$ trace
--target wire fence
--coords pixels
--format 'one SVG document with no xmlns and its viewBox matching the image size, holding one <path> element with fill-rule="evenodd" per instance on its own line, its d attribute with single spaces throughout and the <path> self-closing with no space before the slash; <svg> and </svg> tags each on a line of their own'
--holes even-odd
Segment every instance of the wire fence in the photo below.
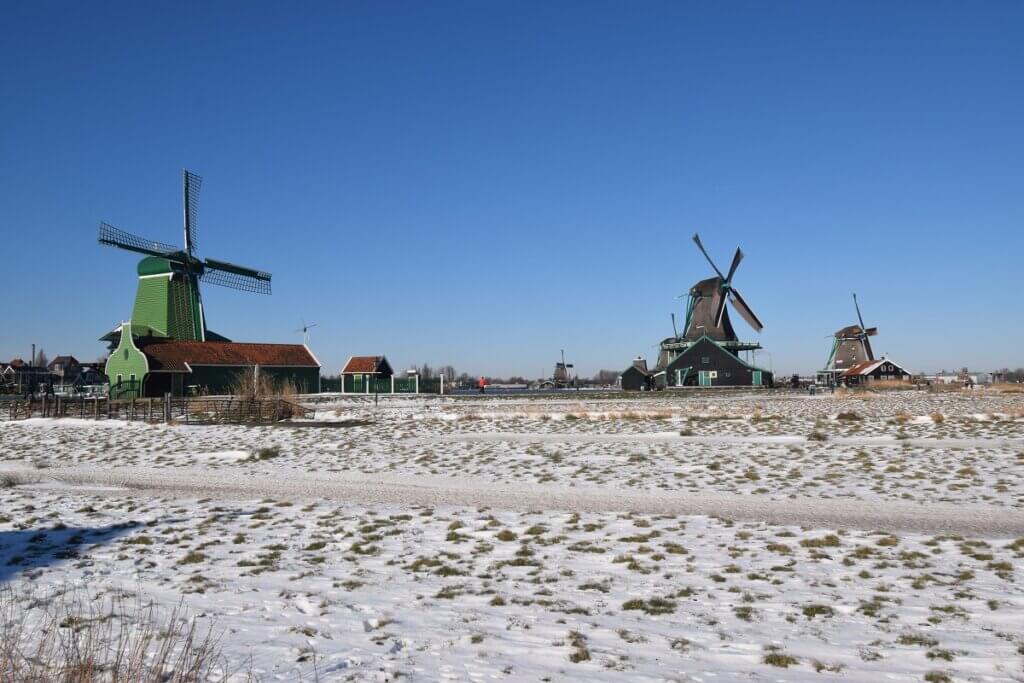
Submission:
<svg viewBox="0 0 1024 683">
<path fill-rule="evenodd" d="M 49 418 L 72 418 L 102 420 L 112 419 L 154 423 L 215 424 L 262 424 L 294 419 L 311 420 L 315 418 L 315 409 L 281 398 L 252 399 L 232 397 L 216 397 L 138 398 L 119 400 L 101 397 L 44 397 L 36 399 L 7 400 L 0 404 L 0 421 L 12 421 L 36 417 Z"/>
</svg>

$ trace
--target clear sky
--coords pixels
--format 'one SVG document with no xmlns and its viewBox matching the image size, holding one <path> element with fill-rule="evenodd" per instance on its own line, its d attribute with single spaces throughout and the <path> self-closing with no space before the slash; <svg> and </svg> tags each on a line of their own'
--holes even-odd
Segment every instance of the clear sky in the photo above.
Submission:
<svg viewBox="0 0 1024 683">
<path fill-rule="evenodd" d="M 868 324 L 881 328 L 873 346 L 915 371 L 1024 365 L 1024 273 L 1024 2 L 626 3 L 622 2 L 4 3 L 0 19 L 0 184 L 4 253 L 0 263 L 0 359 L 28 355 L 31 343 L 92 360 L 104 351 L 95 338 L 131 314 L 136 257 L 95 243 L 100 220 L 162 242 L 181 242 L 181 167 L 204 176 L 199 221 L 201 255 L 266 269 L 274 274 L 274 294 L 268 298 L 209 286 L 204 291 L 209 327 L 238 341 L 300 341 L 299 320 L 315 321 L 311 345 L 331 375 L 349 355 L 385 353 L 397 367 L 426 362 L 479 374 L 548 374 L 562 347 L 583 375 L 624 367 L 639 353 L 654 361 L 657 342 L 671 333 L 670 311 L 682 312 L 677 296 L 710 270 L 689 239 L 697 230 L 723 270 L 738 244 L 747 254 L 734 283 L 766 325 L 760 337 L 777 372 L 813 371 L 825 361 L 831 332 L 855 321 L 850 292 L 857 291 Z M 741 338 L 758 337 L 734 314 Z"/>
</svg>

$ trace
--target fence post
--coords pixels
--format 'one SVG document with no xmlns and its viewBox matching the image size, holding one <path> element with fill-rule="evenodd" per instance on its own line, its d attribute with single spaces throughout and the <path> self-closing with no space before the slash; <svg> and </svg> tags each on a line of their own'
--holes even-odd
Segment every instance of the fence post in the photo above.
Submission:
<svg viewBox="0 0 1024 683">
<path fill-rule="evenodd" d="M 369 395 L 370 381 L 368 378 L 365 385 L 365 393 Z"/>
<path fill-rule="evenodd" d="M 440 377 L 440 382 L 439 395 L 443 395 L 444 393 L 444 378 L 445 376 L 443 372 Z"/>
<path fill-rule="evenodd" d="M 392 374 L 390 378 L 390 385 L 391 389 L 390 393 L 393 395 L 395 393 L 394 384 L 395 380 L 394 379 L 394 375 Z"/>
<path fill-rule="evenodd" d="M 415 393 L 419 395 L 419 374 L 415 374 Z"/>
<path fill-rule="evenodd" d="M 93 411 L 94 419 L 97 420 L 99 419 L 98 397 L 94 395 L 93 400 Z"/>
<path fill-rule="evenodd" d="M 163 410 L 164 414 L 164 422 L 169 424 L 170 420 L 170 393 L 165 391 L 164 398 Z"/>
</svg>

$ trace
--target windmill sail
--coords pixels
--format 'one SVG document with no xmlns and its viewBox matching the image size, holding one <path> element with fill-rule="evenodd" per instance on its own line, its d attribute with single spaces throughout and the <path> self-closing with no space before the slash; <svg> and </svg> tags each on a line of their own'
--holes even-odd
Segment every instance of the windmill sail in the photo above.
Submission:
<svg viewBox="0 0 1024 683">
<path fill-rule="evenodd" d="M 205 283 L 221 286 L 238 290 L 262 294 L 271 294 L 271 274 L 269 273 L 213 259 L 205 259 L 201 279 Z"/>
<path fill-rule="evenodd" d="M 199 195 L 202 183 L 202 177 L 183 169 L 183 193 L 184 227 L 185 249 L 188 254 L 192 255 L 198 245 L 197 236 L 197 224 Z"/>
<path fill-rule="evenodd" d="M 121 230 L 101 221 L 98 238 L 99 243 L 151 256 L 164 257 L 180 251 L 175 247 L 153 240 L 149 240 Z"/>
</svg>

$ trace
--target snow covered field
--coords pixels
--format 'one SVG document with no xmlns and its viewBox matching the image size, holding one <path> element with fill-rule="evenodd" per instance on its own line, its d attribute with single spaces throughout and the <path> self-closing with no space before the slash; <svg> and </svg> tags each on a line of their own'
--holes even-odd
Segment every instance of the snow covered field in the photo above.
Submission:
<svg viewBox="0 0 1024 683">
<path fill-rule="evenodd" d="M 43 419 L 0 424 L 0 580 L 29 603 L 70 585 L 140 594 L 169 609 L 181 601 L 204 623 L 216 623 L 232 671 L 268 680 L 544 680 L 649 681 L 816 680 L 1024 680 L 1024 593 L 1019 565 L 1024 553 L 1024 399 L 1020 395 L 896 392 L 842 396 L 763 395 L 459 398 L 346 399 L 318 406 L 318 427 L 195 427 Z"/>
</svg>

